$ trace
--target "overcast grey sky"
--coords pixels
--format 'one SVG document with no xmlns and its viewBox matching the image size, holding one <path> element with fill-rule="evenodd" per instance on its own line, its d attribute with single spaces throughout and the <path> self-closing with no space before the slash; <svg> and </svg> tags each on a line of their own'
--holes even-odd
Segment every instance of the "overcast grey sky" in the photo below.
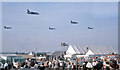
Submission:
<svg viewBox="0 0 120 70">
<path fill-rule="evenodd" d="M 1 25 L 11 26 L 12 28 L 11 30 L 7 30 L 3 28 L 2 32 L 2 40 L 3 46 L 2 50 L 5 51 L 28 51 L 26 52 L 33 51 L 34 48 L 38 49 L 35 51 L 53 51 L 61 49 L 60 43 L 63 42 L 67 43 L 70 45 L 92 46 L 99 46 L 103 45 L 104 46 L 111 46 L 116 50 L 117 50 L 118 44 L 118 18 L 117 20 L 118 10 L 117 12 L 118 7 L 117 2 L 3 2 L 2 5 L 2 16 L 3 24 Z M 39 12 L 39 15 L 31 15 L 26 13 L 26 9 L 31 9 L 29 10 Z M 79 24 L 78 25 L 74 25 L 70 23 L 71 20 L 76 21 L 78 21 Z M 48 29 L 50 26 L 56 28 L 56 30 L 52 31 Z M 89 26 L 95 28 L 92 30 L 88 30 L 87 27 Z"/>
</svg>

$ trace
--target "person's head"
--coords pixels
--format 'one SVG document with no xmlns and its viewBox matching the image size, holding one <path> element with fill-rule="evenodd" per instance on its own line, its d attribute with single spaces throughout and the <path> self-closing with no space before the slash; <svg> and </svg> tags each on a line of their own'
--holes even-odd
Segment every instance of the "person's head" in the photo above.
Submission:
<svg viewBox="0 0 120 70">
<path fill-rule="evenodd" d="M 44 66 L 44 63 L 41 64 Z"/>
<path fill-rule="evenodd" d="M 109 64 L 109 62 L 106 62 L 106 64 Z"/>
<path fill-rule="evenodd" d="M 83 62 L 86 63 L 86 61 Z"/>
<path fill-rule="evenodd" d="M 70 63 L 69 64 L 70 66 Z"/>
<path fill-rule="evenodd" d="M 74 63 L 71 64 L 74 65 Z"/>
</svg>

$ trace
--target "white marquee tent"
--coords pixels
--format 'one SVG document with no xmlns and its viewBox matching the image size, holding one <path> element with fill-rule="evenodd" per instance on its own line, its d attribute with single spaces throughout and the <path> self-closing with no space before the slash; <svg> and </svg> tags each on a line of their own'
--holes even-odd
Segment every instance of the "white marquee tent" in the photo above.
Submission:
<svg viewBox="0 0 120 70">
<path fill-rule="evenodd" d="M 112 53 L 116 53 L 116 51 L 111 47 L 103 46 L 72 46 L 70 45 L 67 50 L 66 53 L 66 55 L 70 55 L 79 54 L 85 54 L 83 55 L 87 54 L 85 55 L 91 55 L 104 54 Z M 88 49 L 86 48 L 88 47 Z"/>
</svg>

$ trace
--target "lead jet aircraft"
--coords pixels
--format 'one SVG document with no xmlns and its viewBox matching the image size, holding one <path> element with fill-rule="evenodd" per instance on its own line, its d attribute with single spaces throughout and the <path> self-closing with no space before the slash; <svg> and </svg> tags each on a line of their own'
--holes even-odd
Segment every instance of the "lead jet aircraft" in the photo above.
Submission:
<svg viewBox="0 0 120 70">
<path fill-rule="evenodd" d="M 11 29 L 11 27 L 5 26 L 4 25 L 4 29 Z"/>
<path fill-rule="evenodd" d="M 88 29 L 92 29 L 94 28 L 88 27 Z"/>
<path fill-rule="evenodd" d="M 72 21 L 70 22 L 73 24 L 78 24 L 78 22 Z"/>
<path fill-rule="evenodd" d="M 50 30 L 55 30 L 55 28 L 53 27 L 49 27 Z"/>
<path fill-rule="evenodd" d="M 39 15 L 39 13 L 37 12 L 33 12 L 28 9 L 27 10 L 27 14 Z"/>
</svg>

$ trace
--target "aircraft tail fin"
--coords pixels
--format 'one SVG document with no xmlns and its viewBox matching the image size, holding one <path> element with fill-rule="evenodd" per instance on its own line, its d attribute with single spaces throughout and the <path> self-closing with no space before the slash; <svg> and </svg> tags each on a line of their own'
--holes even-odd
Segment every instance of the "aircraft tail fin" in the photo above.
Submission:
<svg viewBox="0 0 120 70">
<path fill-rule="evenodd" d="M 28 14 L 30 12 L 28 8 L 27 11 Z"/>
<path fill-rule="evenodd" d="M 6 28 L 6 26 L 3 27 Z"/>
</svg>

